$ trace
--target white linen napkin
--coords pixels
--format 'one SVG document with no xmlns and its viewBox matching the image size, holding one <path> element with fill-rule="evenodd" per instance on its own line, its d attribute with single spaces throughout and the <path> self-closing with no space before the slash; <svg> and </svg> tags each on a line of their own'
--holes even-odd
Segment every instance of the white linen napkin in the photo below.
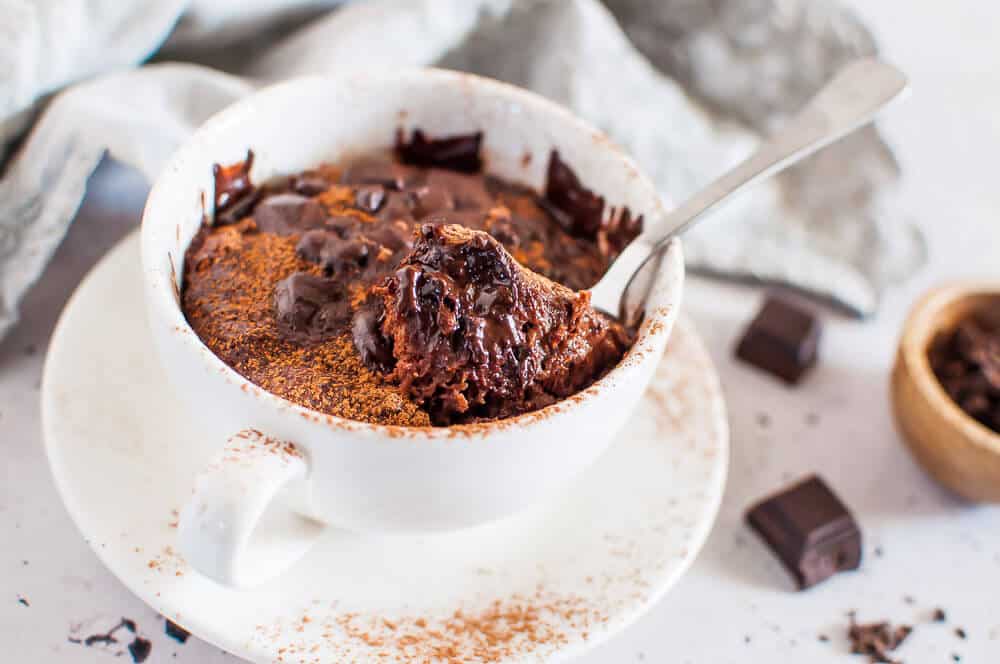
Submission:
<svg viewBox="0 0 1000 664">
<path fill-rule="evenodd" d="M 670 200 L 683 200 L 750 151 L 761 133 L 778 126 L 847 61 L 876 51 L 869 31 L 833 0 L 662 0 L 386 0 L 371 0 L 330 11 L 333 0 L 0 0 L 0 70 L 10 74 L 0 77 L 0 145 L 9 144 L 33 123 L 20 147 L 8 151 L 0 180 L 0 336 L 16 321 L 18 302 L 45 266 L 68 227 L 85 192 L 86 181 L 106 152 L 153 179 L 174 149 L 207 117 L 260 85 L 299 74 L 428 65 L 466 70 L 516 83 L 557 100 L 602 129 L 633 155 Z M 900 170 L 877 130 L 869 129 L 816 155 L 788 175 L 761 186 L 686 237 L 687 260 L 694 270 L 731 278 L 792 286 L 834 302 L 859 316 L 874 312 L 882 289 L 912 273 L 925 260 L 921 236 L 893 207 L 892 192 Z M 197 63 L 135 65 L 155 53 L 224 66 L 230 74 Z M 41 99 L 62 88 L 36 115 Z"/>
</svg>

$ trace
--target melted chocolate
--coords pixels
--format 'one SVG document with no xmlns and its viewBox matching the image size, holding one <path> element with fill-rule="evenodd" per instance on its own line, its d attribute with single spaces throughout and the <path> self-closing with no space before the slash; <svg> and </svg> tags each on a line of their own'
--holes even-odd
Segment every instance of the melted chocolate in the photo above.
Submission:
<svg viewBox="0 0 1000 664">
<path fill-rule="evenodd" d="M 605 200 L 583 186 L 573 171 L 559 159 L 558 151 L 552 151 L 547 171 L 547 182 L 545 190 L 545 197 L 555 211 L 556 218 L 561 221 L 568 231 L 578 236 L 593 237 L 601 229 L 604 216 Z"/>
<path fill-rule="evenodd" d="M 217 224 L 230 224 L 239 221 L 246 216 L 257 200 L 257 192 L 250 179 L 249 174 L 253 164 L 254 154 L 252 150 L 248 150 L 247 157 L 244 161 L 226 166 L 216 164 L 213 168 L 215 191 L 215 219 Z"/>
<path fill-rule="evenodd" d="M 469 135 L 462 135 L 436 139 L 430 139 L 421 130 L 415 129 L 409 142 L 404 140 L 402 131 L 397 132 L 396 154 L 401 162 L 424 167 L 445 169 L 468 173 L 477 173 L 483 168 L 480 153 L 483 134 L 479 132 Z"/>
<path fill-rule="evenodd" d="M 642 216 L 634 217 L 626 206 L 618 210 L 613 207 L 608 215 L 604 214 L 605 200 L 582 185 L 578 177 L 559 157 L 558 151 L 552 151 L 548 166 L 544 200 L 550 213 L 573 235 L 595 239 L 608 244 L 611 251 L 618 253 L 642 231 Z"/>
<path fill-rule="evenodd" d="M 623 328 L 589 306 L 589 294 L 575 292 L 521 267 L 499 242 L 488 234 L 459 226 L 423 224 L 414 248 L 384 285 L 373 290 L 385 310 L 380 332 L 391 341 L 396 362 L 391 377 L 440 424 L 464 420 L 505 417 L 543 407 L 590 384 L 619 360 L 631 341 Z M 372 345 L 370 329 L 355 337 L 359 349 Z"/>
</svg>

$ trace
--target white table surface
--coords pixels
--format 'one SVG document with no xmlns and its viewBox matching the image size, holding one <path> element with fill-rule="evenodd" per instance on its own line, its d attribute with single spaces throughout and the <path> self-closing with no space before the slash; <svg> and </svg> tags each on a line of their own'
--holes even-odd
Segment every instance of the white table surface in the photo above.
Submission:
<svg viewBox="0 0 1000 664">
<path fill-rule="evenodd" d="M 860 618 L 922 623 L 897 654 L 907 662 L 1000 662 L 1000 507 L 972 507 L 939 490 L 912 462 L 894 430 L 888 406 L 888 374 L 901 321 L 914 297 L 931 285 L 961 276 L 1000 277 L 1000 68 L 1000 3 L 965 0 L 853 1 L 876 30 L 886 55 L 911 74 L 915 95 L 889 113 L 883 125 L 897 147 L 906 175 L 904 190 L 906 208 L 927 232 L 931 264 L 914 279 L 889 293 L 877 319 L 861 323 L 828 316 L 822 364 L 799 389 L 787 389 L 730 359 L 730 347 L 759 303 L 760 291 L 692 281 L 685 300 L 719 367 L 727 395 L 733 432 L 733 464 L 721 513 L 707 546 L 690 572 L 644 619 L 582 660 L 589 663 L 654 662 L 863 662 L 846 654 L 845 612 L 856 609 Z M 162 622 L 102 567 L 69 520 L 52 484 L 41 444 L 38 389 L 46 344 L 60 309 L 85 271 L 137 221 L 145 189 L 134 175 L 108 165 L 93 180 L 89 198 L 50 269 L 25 300 L 23 321 L 0 346 L 0 444 L 5 475 L 0 493 L 0 662 L 97 664 L 115 660 L 112 653 L 68 643 L 73 628 L 87 634 L 112 626 L 122 615 L 133 619 L 154 644 L 149 661 L 212 664 L 237 660 L 193 638 L 181 646 L 164 635 Z M 779 564 L 742 523 L 742 513 L 753 500 L 809 472 L 820 472 L 857 514 L 865 533 L 865 558 L 861 571 L 838 577 L 806 593 L 796 593 Z M 938 606 L 948 611 L 948 625 L 927 624 L 929 613 Z M 955 635 L 957 625 L 967 630 L 967 640 Z"/>
</svg>

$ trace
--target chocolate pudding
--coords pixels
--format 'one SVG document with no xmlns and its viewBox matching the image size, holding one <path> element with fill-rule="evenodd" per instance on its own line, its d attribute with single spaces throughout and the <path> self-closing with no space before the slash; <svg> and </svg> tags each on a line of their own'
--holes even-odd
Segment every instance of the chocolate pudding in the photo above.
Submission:
<svg viewBox="0 0 1000 664">
<path fill-rule="evenodd" d="M 642 221 L 626 208 L 605 210 L 605 200 L 585 188 L 555 151 L 550 156 L 544 193 L 482 173 L 481 134 L 431 139 L 418 130 L 407 142 L 400 133 L 393 153 L 365 157 L 340 166 L 328 165 L 257 186 L 248 177 L 253 159 L 215 169 L 215 219 L 201 228 L 185 254 L 182 307 L 195 333 L 226 363 L 257 386 L 322 413 L 373 423 L 412 426 L 461 424 L 503 418 L 538 409 L 585 388 L 618 363 L 632 341 L 632 332 L 590 307 L 588 292 L 622 249 L 641 231 Z"/>
</svg>

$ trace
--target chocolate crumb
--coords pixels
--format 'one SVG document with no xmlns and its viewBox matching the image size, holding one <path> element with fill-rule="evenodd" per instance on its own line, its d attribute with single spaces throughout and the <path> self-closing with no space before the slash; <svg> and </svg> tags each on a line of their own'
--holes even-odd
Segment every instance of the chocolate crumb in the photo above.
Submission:
<svg viewBox="0 0 1000 664">
<path fill-rule="evenodd" d="M 85 646 L 90 647 L 96 644 L 109 644 L 116 643 L 119 641 L 110 633 L 105 634 L 96 634 L 86 637 L 83 642 Z"/>
<path fill-rule="evenodd" d="M 820 416 L 816 413 L 811 412 L 806 414 L 806 424 L 811 427 L 814 427 L 818 425 L 820 421 Z"/>
<path fill-rule="evenodd" d="M 149 640 L 137 637 L 128 645 L 128 650 L 135 664 L 140 664 L 146 660 L 151 652 L 152 646 L 151 642 Z"/>
<path fill-rule="evenodd" d="M 27 560 L 23 560 L 22 563 L 23 566 L 27 566 L 29 565 L 29 561 Z"/>
<path fill-rule="evenodd" d="M 115 635 L 118 631 L 124 628 L 133 633 L 137 631 L 135 621 L 123 617 L 118 624 L 105 633 L 99 633 L 88 636 L 82 640 L 69 637 L 70 643 L 81 643 L 88 647 L 98 644 L 110 645 L 119 642 Z"/>
<path fill-rule="evenodd" d="M 903 597 L 904 604 L 905 603 L 909 605 L 913 605 L 915 603 L 915 599 L 911 596 L 907 595 Z"/>
<path fill-rule="evenodd" d="M 940 608 L 936 608 L 932 614 L 932 618 L 933 622 L 937 622 L 939 623 L 944 622 L 948 619 L 944 610 Z"/>
<path fill-rule="evenodd" d="M 912 627 L 907 625 L 901 625 L 894 627 L 886 621 L 864 624 L 859 624 L 855 621 L 855 617 L 851 614 L 848 635 L 851 645 L 851 653 L 869 655 L 870 662 L 876 663 L 897 664 L 889 655 L 912 633 Z"/>
<path fill-rule="evenodd" d="M 829 637 L 824 634 L 820 634 L 817 639 L 821 642 L 829 642 Z"/>
<path fill-rule="evenodd" d="M 967 638 L 967 635 L 964 629 L 960 627 L 959 627 L 955 629 L 955 634 L 958 638 L 963 639 L 963 640 Z"/>
<path fill-rule="evenodd" d="M 760 428 L 765 429 L 769 428 L 771 421 L 771 419 L 769 415 L 765 413 L 758 413 L 756 416 L 756 420 L 757 424 Z"/>
<path fill-rule="evenodd" d="M 30 604 L 27 599 L 21 596 L 18 596 L 18 603 L 26 607 L 30 607 Z"/>
<path fill-rule="evenodd" d="M 166 618 L 165 625 L 165 633 L 172 638 L 182 644 L 186 642 L 190 636 L 189 632 L 172 621 Z"/>
<path fill-rule="evenodd" d="M 747 634 L 744 638 L 744 643 L 747 644 L 751 643 L 751 637 L 748 635 Z"/>
<path fill-rule="evenodd" d="M 24 350 L 24 354 L 28 356 L 33 356 L 37 354 L 37 346 L 34 344 L 28 344 Z"/>
</svg>

